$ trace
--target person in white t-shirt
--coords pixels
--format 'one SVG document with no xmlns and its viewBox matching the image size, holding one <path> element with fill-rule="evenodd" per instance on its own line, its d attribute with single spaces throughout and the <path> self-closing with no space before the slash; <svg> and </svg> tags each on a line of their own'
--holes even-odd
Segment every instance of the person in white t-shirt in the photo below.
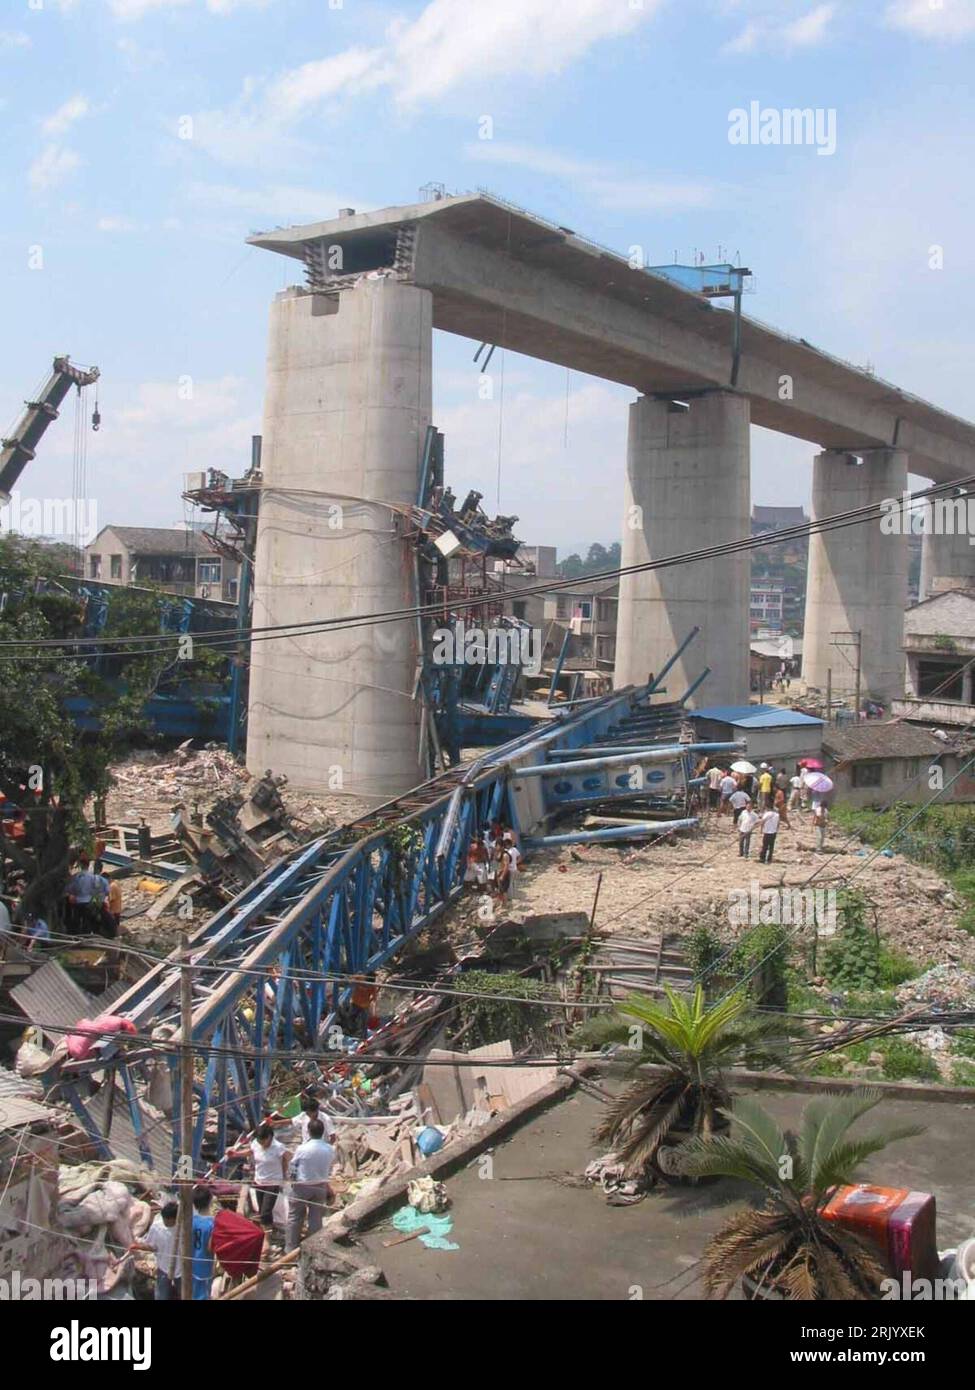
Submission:
<svg viewBox="0 0 975 1390">
<path fill-rule="evenodd" d="M 333 1143 L 337 1132 L 333 1119 L 321 1106 L 318 1100 L 312 1097 L 303 1100 L 300 1112 L 293 1120 L 293 1127 L 297 1134 L 300 1143 L 306 1143 L 309 1137 L 308 1128 L 312 1120 L 320 1120 L 323 1124 L 325 1138 L 329 1143 Z"/>
<path fill-rule="evenodd" d="M 154 1253 L 156 1264 L 155 1301 L 172 1301 L 180 1298 L 180 1280 L 176 1269 L 178 1202 L 168 1201 L 163 1206 L 160 1213 L 153 1221 L 141 1240 L 133 1242 L 129 1247 L 130 1252 L 145 1251 Z"/>
<path fill-rule="evenodd" d="M 720 808 L 720 812 L 723 814 L 729 810 L 731 797 L 738 789 L 738 784 L 735 778 L 729 773 L 725 773 L 720 783 L 720 795 L 721 799 Z"/>
<path fill-rule="evenodd" d="M 721 788 L 725 774 L 719 766 L 712 766 L 707 774 L 708 796 L 708 806 L 710 811 L 719 810 L 721 797 Z"/>
<path fill-rule="evenodd" d="M 762 843 L 758 862 L 772 863 L 776 837 L 780 822 L 780 815 L 775 809 L 768 809 L 761 815 Z"/>
<path fill-rule="evenodd" d="M 294 1250 L 300 1245 L 305 1221 L 307 1217 L 307 1236 L 313 1235 L 321 1228 L 326 1205 L 331 1195 L 329 1179 L 336 1157 L 335 1149 L 324 1138 L 324 1128 L 321 1120 L 312 1120 L 309 1125 L 309 1139 L 296 1150 L 289 1169 L 293 1184 L 290 1204 L 287 1243 L 288 1250 Z"/>
<path fill-rule="evenodd" d="M 758 814 L 752 810 L 750 806 L 746 806 L 739 812 L 737 820 L 737 827 L 739 838 L 739 856 L 744 857 L 750 857 L 750 847 L 751 835 L 759 820 Z"/>
<path fill-rule="evenodd" d="M 512 833 L 508 832 L 504 837 L 502 843 L 502 850 L 508 855 L 509 869 L 509 882 L 508 893 L 509 899 L 515 896 L 520 878 L 520 863 L 522 855 L 516 844 Z"/>
<path fill-rule="evenodd" d="M 254 1139 L 246 1147 L 242 1145 L 228 1151 L 228 1157 L 243 1157 L 249 1152 L 254 1167 L 254 1190 L 258 1199 L 260 1224 L 267 1230 L 273 1226 L 273 1213 L 276 1202 L 287 1176 L 290 1154 L 286 1147 L 276 1138 L 271 1124 L 266 1122 L 257 1129 Z"/>
</svg>

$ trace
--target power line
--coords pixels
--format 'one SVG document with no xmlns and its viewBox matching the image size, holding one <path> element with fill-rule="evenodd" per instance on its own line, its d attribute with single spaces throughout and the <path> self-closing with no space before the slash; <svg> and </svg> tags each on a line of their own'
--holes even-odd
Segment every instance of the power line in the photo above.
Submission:
<svg viewBox="0 0 975 1390">
<path fill-rule="evenodd" d="M 217 629 L 208 634 L 142 634 L 129 637 L 17 639 L 0 640 L 0 652 L 28 647 L 36 651 L 53 648 L 60 650 L 77 646 L 106 647 L 114 643 L 177 643 L 191 635 L 194 648 L 231 646 L 246 636 L 258 641 L 290 634 L 311 635 L 319 631 L 354 629 L 425 616 L 436 616 L 444 611 L 443 601 L 368 614 L 257 627 Z M 715 559 L 876 520 L 886 514 L 880 502 L 788 528 L 654 560 L 585 575 L 586 583 L 617 579 L 622 576 L 664 569 L 709 559 Z M 578 587 L 579 579 L 554 579 L 509 592 L 499 591 L 495 598 L 501 602 Z M 913 494 L 898 503 L 903 514 L 912 503 L 975 484 L 975 474 L 948 484 L 938 484 Z M 450 602 L 451 612 L 483 607 L 484 595 Z M 140 652 L 117 648 L 112 655 L 134 655 Z"/>
</svg>

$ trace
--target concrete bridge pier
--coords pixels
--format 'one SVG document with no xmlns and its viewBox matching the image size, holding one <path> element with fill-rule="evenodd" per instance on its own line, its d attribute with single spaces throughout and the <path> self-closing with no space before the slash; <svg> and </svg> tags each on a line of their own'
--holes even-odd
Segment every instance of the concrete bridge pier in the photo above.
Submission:
<svg viewBox="0 0 975 1390">
<path fill-rule="evenodd" d="M 675 400 L 642 397 L 630 406 L 622 548 L 622 566 L 673 556 L 748 536 L 750 523 L 749 400 L 730 391 L 714 390 Z M 620 581 L 615 678 L 616 686 L 645 682 L 650 672 L 659 672 L 689 630 L 697 624 L 702 632 L 667 676 L 668 693 L 679 697 L 707 665 L 713 673 L 700 692 L 697 704 L 745 704 L 749 698 L 749 554 L 744 553 L 626 576 Z"/>
<path fill-rule="evenodd" d="M 919 594 L 919 601 L 928 598 L 948 581 L 948 588 L 975 588 L 975 546 L 969 541 L 975 538 L 975 532 L 959 532 L 953 534 L 932 534 L 929 530 L 923 534 Z M 960 526 L 967 526 L 967 510 L 969 498 L 939 500 L 937 504 L 943 508 L 956 506 L 960 514 L 958 519 Z"/>
<path fill-rule="evenodd" d="M 413 567 L 400 516 L 386 503 L 415 504 L 424 436 L 431 419 L 432 296 L 428 290 L 379 277 L 327 295 L 285 290 L 272 304 L 263 431 L 264 482 L 257 539 L 254 626 L 260 627 L 357 616 L 414 605 Z M 252 642 L 247 767 L 256 775 L 268 768 L 285 773 L 296 786 L 322 792 L 348 792 L 371 800 L 399 794 L 421 781 L 418 753 L 418 704 L 413 700 L 417 638 L 412 618 L 393 623 Z"/>
<path fill-rule="evenodd" d="M 830 670 L 833 692 L 847 697 L 855 693 L 858 632 L 860 645 L 861 695 L 887 702 L 903 693 L 903 634 L 907 587 L 907 538 L 901 534 L 883 534 L 879 519 L 810 536 L 804 636 L 803 674 L 807 683 L 825 691 Z M 859 457 L 840 451 L 822 451 L 814 460 L 811 516 L 813 521 L 891 498 L 900 499 L 907 486 L 908 458 L 905 450 L 873 449 Z"/>
</svg>

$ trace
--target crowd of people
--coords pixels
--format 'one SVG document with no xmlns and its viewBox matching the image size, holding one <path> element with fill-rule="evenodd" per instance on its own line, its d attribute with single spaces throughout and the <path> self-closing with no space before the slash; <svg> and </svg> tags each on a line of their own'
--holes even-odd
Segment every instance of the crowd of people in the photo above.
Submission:
<svg viewBox="0 0 975 1390">
<path fill-rule="evenodd" d="M 753 833 L 760 832 L 759 862 L 773 862 L 777 835 L 782 825 L 791 829 L 790 812 L 812 812 L 817 852 L 824 852 L 829 810 L 826 799 L 809 785 L 807 768 L 797 763 L 791 776 L 785 769 L 763 762 L 755 772 L 727 770 L 714 763 L 706 772 L 709 811 L 720 816 L 730 816 L 738 840 L 739 856 L 750 858 Z"/>
<path fill-rule="evenodd" d="M 498 821 L 494 821 L 483 833 L 473 835 L 468 848 L 465 882 L 488 891 L 499 904 L 506 903 L 515 895 L 522 857 L 515 832 Z"/>
<path fill-rule="evenodd" d="M 256 1218 L 268 1242 L 277 1223 L 285 1226 L 285 1250 L 295 1250 L 303 1240 L 320 1230 L 327 1210 L 336 1203 L 330 1180 L 336 1160 L 334 1121 L 313 1094 L 303 1096 L 300 1110 L 292 1120 L 270 1109 L 253 1132 L 241 1135 L 224 1156 L 240 1179 L 248 1182 L 256 1200 Z M 181 1296 L 181 1271 L 184 1265 L 178 1250 L 178 1202 L 167 1196 L 144 1237 L 129 1249 L 153 1253 L 156 1265 L 155 1296 L 157 1301 L 178 1300 Z M 194 1189 L 192 1249 L 190 1257 L 193 1300 L 209 1299 L 214 1275 L 212 1190 L 203 1183 Z"/>
</svg>

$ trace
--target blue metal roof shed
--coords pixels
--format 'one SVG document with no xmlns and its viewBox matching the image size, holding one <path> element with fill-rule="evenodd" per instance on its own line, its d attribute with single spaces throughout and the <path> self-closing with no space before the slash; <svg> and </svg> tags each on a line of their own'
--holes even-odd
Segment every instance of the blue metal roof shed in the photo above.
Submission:
<svg viewBox="0 0 975 1390">
<path fill-rule="evenodd" d="M 798 760 L 801 756 L 814 756 L 821 753 L 824 724 L 822 720 L 791 709 L 770 705 L 731 705 L 707 707 L 686 712 L 701 741 L 746 739 L 749 760 L 770 759 L 778 765 Z"/>
<path fill-rule="evenodd" d="M 748 728 L 774 728 L 800 726 L 823 726 L 823 720 L 790 709 L 767 705 L 744 705 L 740 706 L 719 706 L 702 708 L 687 712 L 687 717 L 694 720 L 710 720 Z"/>
</svg>

